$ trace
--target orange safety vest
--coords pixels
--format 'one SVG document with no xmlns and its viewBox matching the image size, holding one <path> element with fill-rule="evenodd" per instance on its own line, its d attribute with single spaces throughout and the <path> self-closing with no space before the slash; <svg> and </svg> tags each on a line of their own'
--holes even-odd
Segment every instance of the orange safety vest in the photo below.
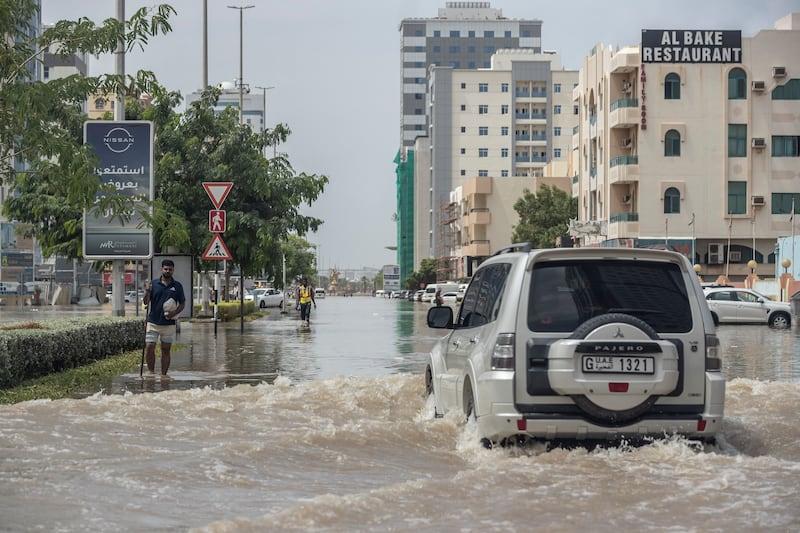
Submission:
<svg viewBox="0 0 800 533">
<path fill-rule="evenodd" d="M 311 301 L 311 288 L 310 286 L 306 286 L 305 288 L 301 286 L 300 289 L 300 303 L 310 303 Z"/>
</svg>

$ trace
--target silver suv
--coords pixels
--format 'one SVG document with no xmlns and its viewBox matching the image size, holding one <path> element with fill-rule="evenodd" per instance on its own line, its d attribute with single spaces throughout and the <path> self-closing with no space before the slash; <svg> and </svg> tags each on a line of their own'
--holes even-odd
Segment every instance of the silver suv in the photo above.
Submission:
<svg viewBox="0 0 800 533">
<path fill-rule="evenodd" d="M 695 273 L 685 256 L 672 252 L 646 249 L 597 248 L 532 250 L 516 244 L 493 255 L 476 270 L 456 317 L 448 306 L 430 308 L 426 319 L 431 328 L 452 329 L 432 348 L 425 372 L 426 390 L 434 399 L 436 416 L 455 410 L 476 420 L 480 435 L 486 445 L 516 443 L 528 440 L 637 440 L 674 434 L 710 442 L 722 426 L 725 386 L 713 321 Z"/>
</svg>

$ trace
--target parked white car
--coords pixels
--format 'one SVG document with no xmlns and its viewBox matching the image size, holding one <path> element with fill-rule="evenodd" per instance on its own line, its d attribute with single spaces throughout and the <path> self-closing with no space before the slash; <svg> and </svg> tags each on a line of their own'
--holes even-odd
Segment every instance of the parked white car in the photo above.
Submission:
<svg viewBox="0 0 800 533">
<path fill-rule="evenodd" d="M 283 307 L 284 296 L 282 291 L 274 288 L 260 288 L 253 291 L 253 296 L 256 307 L 263 309 L 269 307 Z"/>
<path fill-rule="evenodd" d="M 687 258 L 675 252 L 647 249 L 566 248 L 532 251 L 528 245 L 517 245 L 499 251 L 478 267 L 455 314 L 452 306 L 429 307 L 427 315 L 428 327 L 449 330 L 432 348 L 424 375 L 427 394 L 432 395 L 436 417 L 454 411 L 475 422 L 484 445 L 513 444 L 529 440 L 610 441 L 638 441 L 674 434 L 703 441 L 712 441 L 723 425 L 725 378 L 721 371 L 720 346 L 706 300 Z"/>
<path fill-rule="evenodd" d="M 727 287 L 704 288 L 705 295 L 715 324 L 728 323 L 755 323 L 766 324 L 774 328 L 784 329 L 791 327 L 791 306 L 787 303 L 774 301 L 754 290 L 741 288 Z"/>
</svg>

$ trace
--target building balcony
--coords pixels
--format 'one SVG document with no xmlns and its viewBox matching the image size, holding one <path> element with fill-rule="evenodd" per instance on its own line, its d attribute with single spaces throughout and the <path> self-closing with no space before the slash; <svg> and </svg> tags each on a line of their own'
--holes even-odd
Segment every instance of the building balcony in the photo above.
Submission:
<svg viewBox="0 0 800 533">
<path fill-rule="evenodd" d="M 639 238 L 639 219 L 638 212 L 620 212 L 614 213 L 610 217 L 607 229 L 607 239 L 624 238 Z"/>
<path fill-rule="evenodd" d="M 621 52 L 619 51 L 612 56 L 610 67 L 610 72 L 615 74 L 628 73 L 639 69 L 641 58 L 638 49 L 632 48 L 628 51 Z"/>
<path fill-rule="evenodd" d="M 609 128 L 626 128 L 638 125 L 641 119 L 641 113 L 639 107 L 638 98 L 622 98 L 611 103 L 609 117 Z"/>
<path fill-rule="evenodd" d="M 638 156 L 633 156 L 623 155 L 612 158 L 609 163 L 608 184 L 617 184 L 634 183 L 639 181 L 639 175 Z"/>
<path fill-rule="evenodd" d="M 462 245 L 461 252 L 462 258 L 463 256 L 480 257 L 491 256 L 491 246 L 489 240 L 472 240 Z"/>
<path fill-rule="evenodd" d="M 462 217 L 461 223 L 462 229 L 477 225 L 487 225 L 491 223 L 491 213 L 488 208 L 472 208 L 466 215 Z"/>
</svg>

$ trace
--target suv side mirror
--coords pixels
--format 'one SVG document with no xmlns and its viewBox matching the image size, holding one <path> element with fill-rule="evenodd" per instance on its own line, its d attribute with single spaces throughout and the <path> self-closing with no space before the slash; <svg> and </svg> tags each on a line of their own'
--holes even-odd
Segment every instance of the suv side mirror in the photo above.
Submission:
<svg viewBox="0 0 800 533">
<path fill-rule="evenodd" d="M 436 329 L 452 329 L 453 325 L 453 310 L 448 306 L 434 306 L 429 309 L 427 315 L 427 323 L 428 327 Z"/>
</svg>

